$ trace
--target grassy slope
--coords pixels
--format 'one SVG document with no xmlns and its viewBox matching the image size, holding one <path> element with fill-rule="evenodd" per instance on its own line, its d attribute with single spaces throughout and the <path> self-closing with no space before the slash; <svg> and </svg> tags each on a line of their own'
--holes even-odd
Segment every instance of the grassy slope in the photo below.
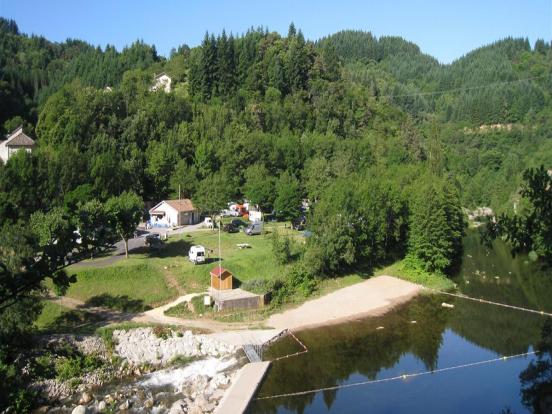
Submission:
<svg viewBox="0 0 552 414">
<path fill-rule="evenodd" d="M 144 259 L 133 258 L 128 260 L 122 260 L 111 266 L 99 268 L 75 268 L 68 270 L 76 272 L 77 282 L 71 285 L 67 292 L 67 296 L 86 301 L 93 297 L 101 295 L 107 295 L 111 297 L 127 297 L 140 301 L 146 306 L 154 306 L 174 297 L 175 293 L 168 288 L 160 267 L 146 262 Z"/>
<path fill-rule="evenodd" d="M 210 279 L 209 271 L 217 265 L 218 251 L 218 231 L 197 231 L 197 232 L 173 236 L 161 252 L 150 254 L 146 252 L 135 253 L 127 260 L 122 260 L 111 266 L 92 269 L 72 268 L 77 274 L 77 282 L 70 287 L 67 295 L 86 301 L 94 297 L 105 294 L 114 297 L 128 296 L 128 299 L 139 301 L 145 306 L 155 306 L 175 298 L 179 292 L 167 285 L 167 276 L 177 280 L 185 292 L 201 292 L 208 288 Z M 273 279 L 284 278 L 288 267 L 276 264 L 272 252 L 271 232 L 276 230 L 275 224 L 265 226 L 266 234 L 254 236 L 248 236 L 242 233 L 221 233 L 222 265 L 234 274 L 236 280 L 235 287 L 241 282 L 253 279 Z M 392 265 L 377 271 L 376 275 L 387 274 L 437 289 L 449 290 L 454 288 L 454 284 L 448 279 L 438 275 L 415 271 L 405 268 L 400 261 Z M 337 278 L 321 280 L 311 299 L 364 280 L 363 276 L 352 274 Z M 209 254 L 210 263 L 202 265 L 194 265 L 187 260 L 187 252 L 192 244 L 200 244 L 211 250 Z M 299 245 L 304 241 L 300 233 L 284 228 L 282 223 L 278 223 L 277 231 L 288 234 L 296 241 L 295 250 L 299 250 Z M 290 298 L 290 303 L 285 306 L 294 306 L 307 300 L 303 296 Z M 239 249 L 236 245 L 240 243 L 247 243 L 252 246 L 248 249 Z M 173 313 L 180 313 L 178 308 Z"/>
<path fill-rule="evenodd" d="M 376 270 L 376 275 L 387 275 L 392 276 L 418 284 L 433 289 L 445 291 L 450 291 L 455 289 L 455 284 L 445 276 L 433 273 L 411 269 L 404 265 L 403 261 L 399 261 L 377 271 Z"/>
<path fill-rule="evenodd" d="M 210 282 L 209 271 L 217 265 L 218 251 L 218 232 L 210 231 L 200 231 L 192 233 L 176 235 L 171 238 L 161 252 L 151 254 L 147 252 L 131 253 L 129 260 L 123 259 L 110 266 L 94 268 L 71 267 L 67 271 L 77 274 L 77 282 L 71 285 L 67 292 L 67 296 L 85 301 L 100 295 L 108 295 L 114 297 L 127 296 L 132 299 L 140 301 L 146 306 L 155 306 L 168 301 L 178 296 L 178 291 L 168 286 L 167 277 L 175 278 L 186 292 L 198 292 L 207 290 Z M 236 285 L 247 280 L 258 278 L 274 279 L 285 276 L 286 268 L 277 264 L 273 258 L 270 232 L 274 231 L 274 225 L 269 225 L 265 227 L 267 234 L 254 236 L 248 236 L 242 233 L 221 233 L 222 265 L 235 275 Z M 194 244 L 200 244 L 213 251 L 209 255 L 210 263 L 202 265 L 194 265 L 188 261 L 187 255 L 189 247 Z M 301 240 L 300 233 L 279 227 L 278 231 L 291 234 L 300 244 Z M 239 249 L 236 245 L 240 243 L 249 243 L 252 247 L 248 249 Z"/>
</svg>

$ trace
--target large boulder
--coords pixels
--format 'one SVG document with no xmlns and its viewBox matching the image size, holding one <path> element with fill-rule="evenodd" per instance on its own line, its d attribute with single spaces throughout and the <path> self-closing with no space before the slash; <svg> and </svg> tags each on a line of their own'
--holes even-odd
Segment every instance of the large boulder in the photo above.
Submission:
<svg viewBox="0 0 552 414">
<path fill-rule="evenodd" d="M 72 410 L 71 414 L 87 414 L 88 412 L 86 406 L 82 405 L 78 405 Z"/>
<path fill-rule="evenodd" d="M 172 404 L 172 405 L 169 411 L 169 414 L 185 414 L 187 411 L 187 405 L 185 401 L 186 400 L 181 399 L 176 401 Z"/>
</svg>

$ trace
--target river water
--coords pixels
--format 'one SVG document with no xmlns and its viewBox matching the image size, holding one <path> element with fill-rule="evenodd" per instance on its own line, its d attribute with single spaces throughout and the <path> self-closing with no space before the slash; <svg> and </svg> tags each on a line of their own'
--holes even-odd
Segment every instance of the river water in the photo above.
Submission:
<svg viewBox="0 0 552 414">
<path fill-rule="evenodd" d="M 550 412 L 543 405 L 543 393 L 552 393 L 552 368 L 545 372 L 549 382 L 543 387 L 527 367 L 538 358 L 532 355 L 446 371 L 440 369 L 533 351 L 543 339 L 543 328 L 547 317 L 441 295 L 423 295 L 381 317 L 364 319 L 335 326 L 303 331 L 296 335 L 310 348 L 308 353 L 274 362 L 257 395 L 261 397 L 312 390 L 429 371 L 431 374 L 357 386 L 314 392 L 303 395 L 256 400 L 251 407 L 252 413 L 481 413 L 529 413 L 535 411 L 532 397 L 539 395 L 541 412 Z M 499 240 L 490 249 L 480 244 L 477 233 L 471 231 L 465 239 L 465 251 L 461 267 L 455 279 L 461 291 L 468 295 L 519 306 L 552 312 L 552 273 L 529 261 L 525 256 L 511 257 L 508 247 Z M 300 350 L 290 337 L 273 345 L 264 356 L 266 360 Z M 520 374 L 529 375 L 528 382 L 521 383 Z M 454 308 L 442 307 L 443 302 L 453 304 Z"/>
</svg>

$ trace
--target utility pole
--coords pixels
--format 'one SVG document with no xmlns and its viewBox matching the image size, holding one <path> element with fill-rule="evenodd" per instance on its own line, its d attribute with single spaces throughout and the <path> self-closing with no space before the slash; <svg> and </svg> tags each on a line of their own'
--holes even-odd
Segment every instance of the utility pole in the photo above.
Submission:
<svg viewBox="0 0 552 414">
<path fill-rule="evenodd" d="M 219 269 L 221 269 L 222 268 L 221 263 L 222 258 L 221 257 L 221 229 L 220 216 L 219 219 L 218 228 L 219 232 L 218 236 L 219 241 L 218 245 L 219 251 Z"/>
</svg>

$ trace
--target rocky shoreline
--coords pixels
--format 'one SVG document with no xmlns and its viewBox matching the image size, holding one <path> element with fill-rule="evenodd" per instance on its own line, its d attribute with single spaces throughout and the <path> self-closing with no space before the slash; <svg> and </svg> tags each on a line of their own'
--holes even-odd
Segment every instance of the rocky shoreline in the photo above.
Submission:
<svg viewBox="0 0 552 414">
<path fill-rule="evenodd" d="M 237 356 L 238 348 L 203 335 L 195 335 L 189 331 L 174 331 L 166 328 L 160 332 L 152 328 L 139 328 L 127 330 L 114 330 L 110 344 L 97 336 L 81 337 L 68 335 L 45 337 L 43 346 L 58 346 L 73 347 L 83 354 L 100 357 L 103 362 L 100 367 L 79 377 L 77 382 L 48 379 L 34 383 L 32 388 L 41 394 L 44 405 L 37 412 L 81 414 L 85 413 L 118 412 L 192 413 L 196 414 L 213 412 L 240 366 Z"/>
</svg>

